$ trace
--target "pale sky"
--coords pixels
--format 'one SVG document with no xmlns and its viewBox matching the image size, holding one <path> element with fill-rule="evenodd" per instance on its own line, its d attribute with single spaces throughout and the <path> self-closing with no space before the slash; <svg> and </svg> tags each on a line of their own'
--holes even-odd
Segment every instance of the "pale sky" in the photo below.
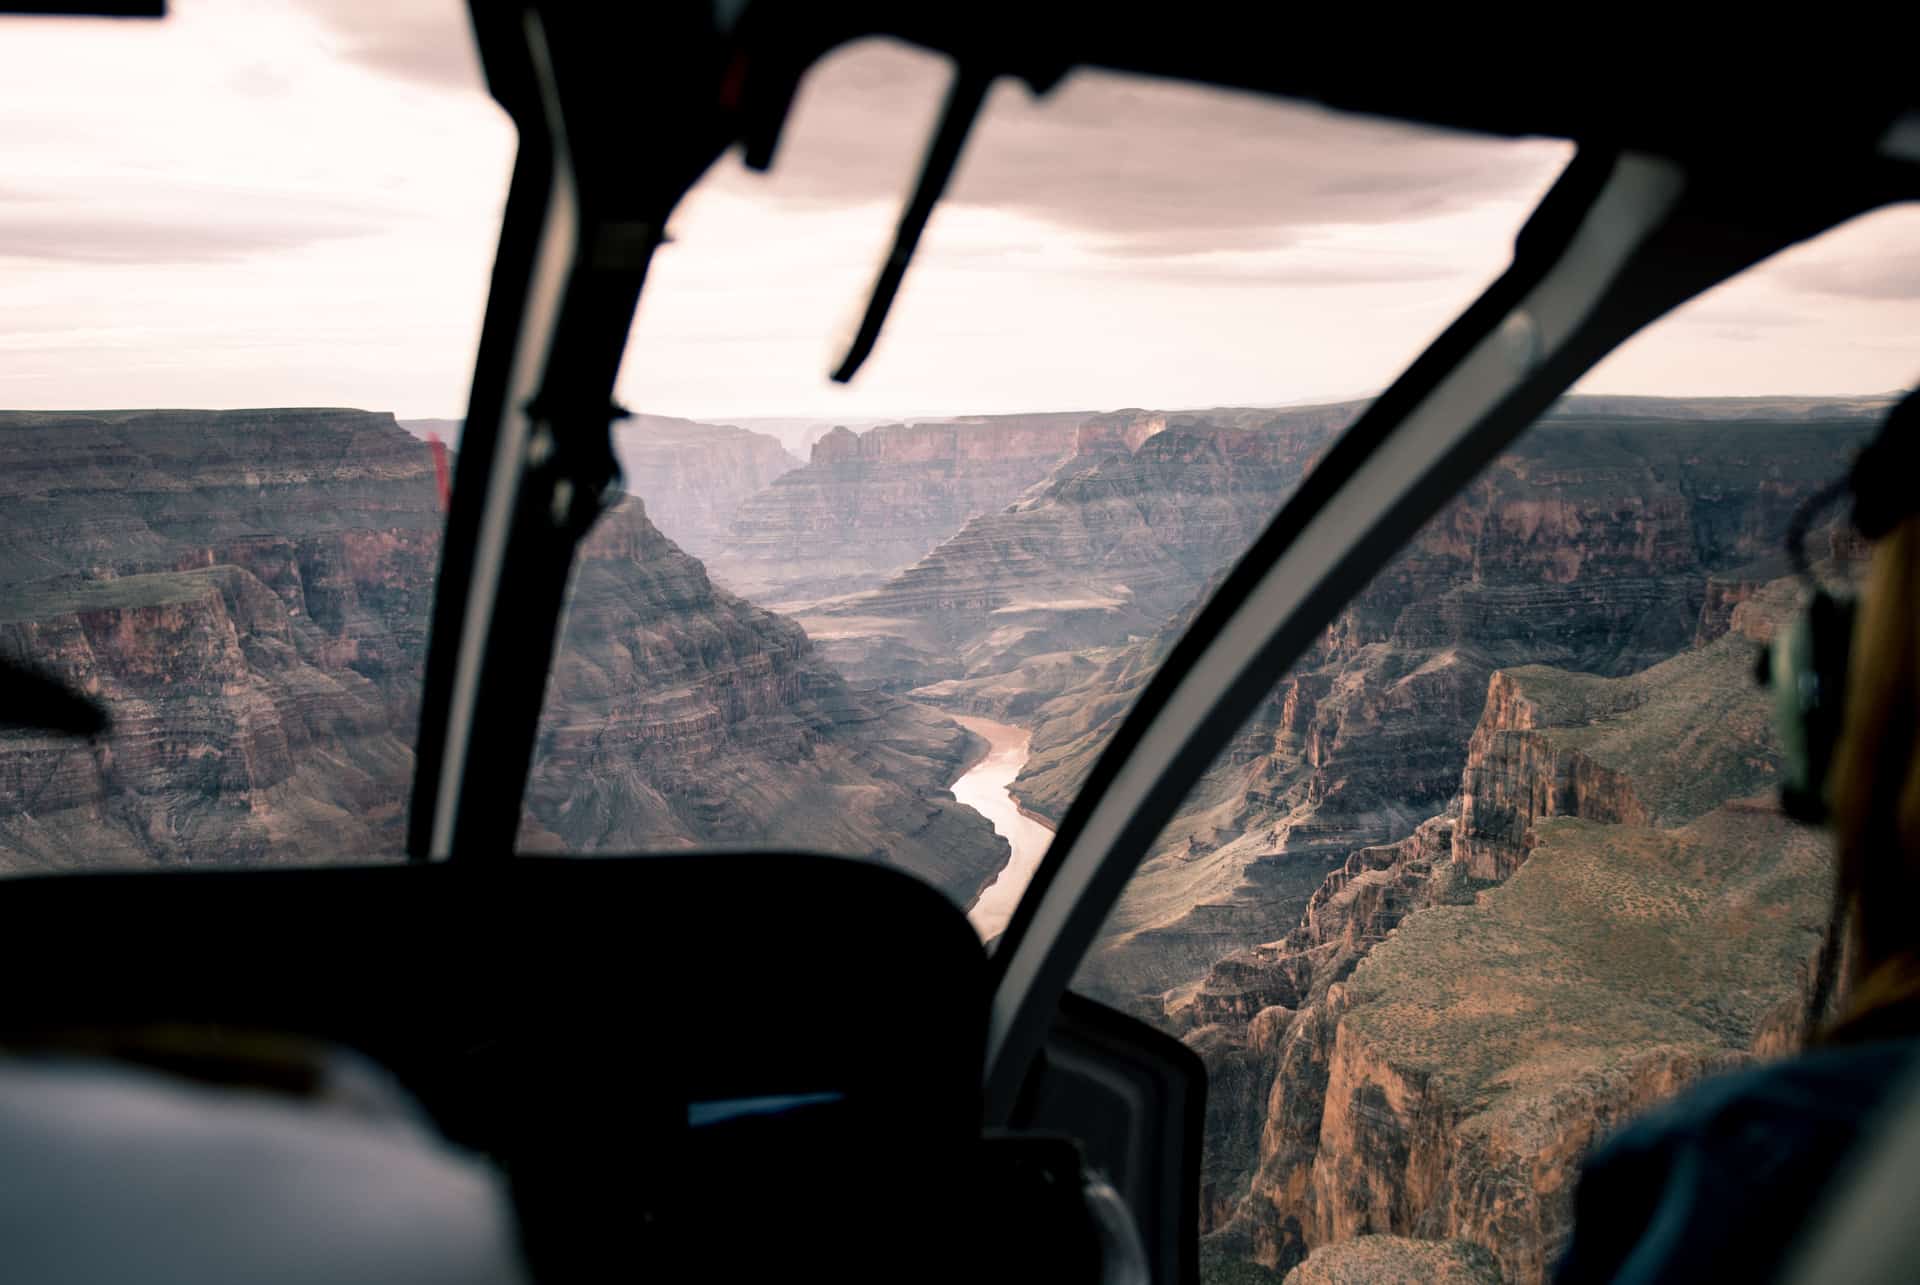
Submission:
<svg viewBox="0 0 1920 1285">
<path fill-rule="evenodd" d="M 1377 392 L 1501 267 L 1520 222 L 1570 154 L 1565 143 L 1440 134 L 1236 95 L 1105 75 L 1079 74 L 1042 101 L 1012 83 L 996 88 L 873 357 L 850 389 L 825 379 L 872 283 L 946 80 L 938 58 L 870 43 L 838 52 L 810 76 L 769 177 L 724 158 L 678 211 L 643 298 L 618 393 L 631 407 L 692 417 L 900 415 L 1321 400 Z M 462 414 L 514 139 L 481 86 L 462 7 L 451 0 L 180 0 L 163 24 L 0 18 L 0 407 L 329 405 L 454 417 Z M 1920 209 L 1871 215 L 1697 302 L 1617 353 L 1581 386 L 1588 391 L 1687 394 L 1879 392 L 1909 385 L 1920 370 Z"/>
</svg>

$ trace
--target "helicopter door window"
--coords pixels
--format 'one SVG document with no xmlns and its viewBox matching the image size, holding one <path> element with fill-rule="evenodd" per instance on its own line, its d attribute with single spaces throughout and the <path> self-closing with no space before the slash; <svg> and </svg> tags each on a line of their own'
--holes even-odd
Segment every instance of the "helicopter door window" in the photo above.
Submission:
<svg viewBox="0 0 1920 1285">
<path fill-rule="evenodd" d="M 1833 878 L 1828 837 L 1786 818 L 1778 802 L 1787 753 L 1753 673 L 1756 650 L 1808 594 L 1785 545 L 1795 510 L 1846 466 L 1920 368 L 1919 206 L 1862 217 L 1712 290 L 1622 346 L 1460 492 L 1343 610 L 1318 644 L 1267 693 L 1141 864 L 1076 978 L 1076 989 L 1173 1032 L 1202 1055 L 1210 1071 L 1201 1217 L 1204 1259 L 1224 1270 L 1284 1272 L 1305 1257 L 1323 1260 L 1322 1276 L 1543 1280 L 1571 1227 L 1573 1178 L 1590 1143 L 1706 1073 L 1795 1049 L 1816 1004 L 1834 1002 L 1819 969 Z M 1822 584 L 1845 585 L 1860 569 L 1866 546 L 1838 521 L 1845 508 L 1818 513 L 1806 550 Z M 1032 732 L 1057 766 L 1090 762 L 1105 726 L 1061 703 Z M 1109 672 L 1136 673 L 1164 651 L 1179 623 L 1108 662 Z"/>
</svg>

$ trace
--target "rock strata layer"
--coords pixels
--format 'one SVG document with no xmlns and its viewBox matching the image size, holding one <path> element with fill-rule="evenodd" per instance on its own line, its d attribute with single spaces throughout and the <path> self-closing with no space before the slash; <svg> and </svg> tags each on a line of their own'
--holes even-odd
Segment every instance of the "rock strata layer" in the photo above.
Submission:
<svg viewBox="0 0 1920 1285">
<path fill-rule="evenodd" d="M 582 551 L 536 748 L 523 845 L 574 851 L 641 851 L 709 844 L 805 848 L 894 861 L 920 874 L 965 905 L 999 871 L 1010 852 L 983 817 L 955 801 L 946 787 L 960 774 L 978 742 L 944 715 L 892 696 L 856 693 L 817 654 L 799 626 L 714 586 L 699 562 L 664 537 L 631 498 L 604 517 Z"/>
<path fill-rule="evenodd" d="M 1158 630 L 1216 570 L 1246 547 L 1300 480 L 1326 443 L 1357 414 L 1357 404 L 1278 411 L 1225 411 L 1191 415 L 1132 410 L 1090 417 L 1080 426 L 1071 452 L 1033 492 L 1006 508 L 981 514 L 876 588 L 806 611 L 801 619 L 854 681 L 903 689 L 939 682 L 1002 674 L 1037 656 L 1127 642 Z"/>
<path fill-rule="evenodd" d="M 116 720 L 112 735 L 93 745 L 15 732 L 0 734 L 0 870 L 383 859 L 399 857 L 442 519 L 431 451 L 385 415 L 343 409 L 0 414 L 0 648 L 47 666 L 102 699 Z M 973 744 L 947 717 L 896 698 L 855 697 L 792 623 L 724 593 L 629 500 L 602 520 L 583 554 L 555 673 L 526 838 L 540 846 L 603 850 L 753 842 L 901 861 L 966 903 L 1006 859 L 1006 844 L 947 791 Z"/>
<path fill-rule="evenodd" d="M 1871 418 L 1701 425 L 1687 419 L 1601 421 L 1567 411 L 1526 435 L 1446 508 L 1367 586 L 1252 713 L 1245 727 L 1205 775 L 1133 880 L 1079 979 L 1085 989 L 1150 1017 L 1226 955 L 1287 933 L 1324 877 L 1358 848 L 1398 842 L 1456 793 L 1493 672 L 1537 663 L 1604 676 L 1629 674 L 1726 631 L 1743 598 L 1752 597 L 1793 510 L 1872 430 Z M 1055 661 L 1050 671 L 1071 676 L 1064 694 L 1032 706 L 1033 755 L 1013 789 L 1026 807 L 1057 821 L 1120 721 L 1201 598 L 1153 637 L 1095 655 L 1077 676 Z M 946 704 L 991 703 L 999 675 L 930 686 L 922 694 Z M 1576 763 L 1561 789 L 1599 799 L 1609 790 L 1606 773 Z M 1504 877 L 1481 862 L 1475 877 Z"/>
<path fill-rule="evenodd" d="M 1263 1116 L 1258 1145 L 1215 1170 L 1214 1224 L 1251 1243 L 1253 1259 L 1279 1269 L 1372 1234 L 1468 1240 L 1491 1251 L 1508 1281 L 1541 1281 L 1569 1231 L 1572 1186 L 1582 1154 L 1602 1134 L 1699 1077 L 1787 1047 L 1805 1020 L 1832 873 L 1821 837 L 1784 821 L 1768 792 L 1779 764 L 1763 698 L 1748 679 L 1753 641 L 1793 602 L 1794 586 L 1783 581 L 1736 609 L 1730 634 L 1632 676 L 1609 678 L 1532 666 L 1494 674 L 1453 806 L 1396 844 L 1357 851 L 1324 881 L 1291 934 L 1227 958 L 1173 1010 L 1195 1045 L 1232 1059 L 1243 1093 L 1266 1094 L 1263 1111 L 1244 1098 L 1209 1105 L 1221 1117 Z M 1244 1199 L 1231 1196 L 1251 1159 Z"/>
<path fill-rule="evenodd" d="M 0 735 L 0 870 L 384 858 L 398 856 L 441 518 L 429 451 L 383 414 L 324 410 L 197 411 L 0 414 L 0 648 L 47 666 L 105 702 L 116 725 L 97 745 L 15 731 Z"/>
<path fill-rule="evenodd" d="M 643 500 L 649 517 L 667 537 L 696 557 L 708 558 L 720 551 L 741 505 L 786 473 L 802 467 L 802 462 L 770 435 L 735 427 L 640 413 L 613 425 L 613 444 L 625 478 L 625 490 Z"/>
<path fill-rule="evenodd" d="M 709 561 L 716 578 L 735 591 L 768 605 L 862 590 L 922 557 L 975 516 L 999 511 L 1046 477 L 1072 449 L 1081 414 L 1040 414 L 877 426 L 859 434 L 839 426 L 814 441 L 807 465 L 780 477 L 739 506 L 724 544 Z"/>
</svg>

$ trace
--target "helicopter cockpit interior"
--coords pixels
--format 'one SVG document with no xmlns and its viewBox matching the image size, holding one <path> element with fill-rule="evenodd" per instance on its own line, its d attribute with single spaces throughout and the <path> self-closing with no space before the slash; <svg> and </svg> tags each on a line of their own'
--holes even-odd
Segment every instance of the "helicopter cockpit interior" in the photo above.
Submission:
<svg viewBox="0 0 1920 1285">
<path fill-rule="evenodd" d="M 1382 41 L 1381 18 L 935 2 L 731 0 L 612 6 L 470 0 L 471 31 L 487 90 L 516 136 L 465 414 L 448 475 L 404 815 L 404 861 L 325 867 L 261 860 L 256 869 L 44 870 L 0 883 L 0 952 L 10 977 L 0 1040 L 22 1070 L 0 1214 L 30 1279 L 762 1279 L 778 1274 L 863 1279 L 1201 1280 L 1203 1215 L 1209 1064 L 1167 1030 L 1069 988 L 1139 867 L 1254 709 L 1422 528 L 1609 354 L 1677 308 L 1852 219 L 1920 197 L 1920 98 L 1893 39 L 1826 60 L 1782 28 L 1737 49 L 1677 31 L 1588 33 L 1572 60 L 1463 30 Z M 575 573 L 620 495 L 618 381 L 657 254 L 686 195 L 724 155 L 777 175 L 789 116 L 811 68 L 850 43 L 881 36 L 941 58 L 952 74 L 845 351 L 821 380 L 854 385 L 877 352 L 992 86 L 1012 80 L 1042 101 L 1078 69 L 1122 73 L 1488 137 L 1566 140 L 1572 154 L 1521 226 L 1498 273 L 1396 377 L 1314 448 L 1313 461 L 1243 550 L 1206 583 L 1057 818 L 1050 844 L 989 948 L 945 890 L 894 862 L 762 844 L 572 856 L 522 850 L 522 815 Z M 396 1182 L 417 1160 L 284 1140 L 200 1146 L 189 1106 L 28 1082 L 35 1070 L 96 1064 L 189 1075 L 203 1096 L 240 1082 L 359 1119 L 390 1098 L 450 1168 Z M 90 695 L 48 657 L 9 652 L 4 719 L 49 743 L 106 745 L 145 715 Z M 10 11 L 166 22 L 161 4 L 5 6 Z M 48 1121 L 88 1121 L 79 1159 Z M 220 1176 L 223 1155 L 279 1156 Z"/>
</svg>

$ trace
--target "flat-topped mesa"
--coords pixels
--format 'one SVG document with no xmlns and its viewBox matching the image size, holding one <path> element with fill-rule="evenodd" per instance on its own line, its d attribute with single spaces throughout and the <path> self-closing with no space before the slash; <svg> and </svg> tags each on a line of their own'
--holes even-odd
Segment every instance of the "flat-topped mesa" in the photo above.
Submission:
<svg viewBox="0 0 1920 1285">
<path fill-rule="evenodd" d="M 563 637 L 554 664 L 528 788 L 521 845 L 550 850 L 628 852 L 701 845 L 800 847 L 890 860 L 910 868 L 965 905 L 1005 862 L 1008 848 L 980 815 L 954 801 L 946 787 L 960 773 L 972 742 L 966 731 L 935 713 L 890 697 L 857 694 L 818 655 L 799 626 L 713 585 L 701 564 L 660 533 L 637 500 L 628 499 L 603 516 L 581 550 Z"/>
<path fill-rule="evenodd" d="M 787 451 L 776 437 L 736 427 L 641 413 L 615 423 L 612 431 L 614 448 L 625 478 L 625 490 L 645 501 L 649 517 L 670 538 L 695 556 L 706 557 L 722 548 L 739 505 L 780 476 L 802 466 L 802 461 Z"/>
<path fill-rule="evenodd" d="M 911 564 L 978 514 L 997 511 L 1049 476 L 1056 464 L 1071 453 L 1081 416 L 1048 414 L 886 425 L 858 434 L 839 426 L 815 441 L 807 466 L 780 477 L 739 506 L 725 542 L 709 563 L 719 580 L 758 601 L 780 601 L 848 592 L 874 584 L 898 568 Z"/>
</svg>

